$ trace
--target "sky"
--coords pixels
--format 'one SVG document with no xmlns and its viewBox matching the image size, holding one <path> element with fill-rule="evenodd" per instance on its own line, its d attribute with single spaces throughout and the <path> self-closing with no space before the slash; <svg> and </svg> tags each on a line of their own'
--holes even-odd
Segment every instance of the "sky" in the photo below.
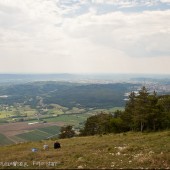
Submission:
<svg viewBox="0 0 170 170">
<path fill-rule="evenodd" d="M 0 73 L 90 73 L 133 73 L 156 74 L 170 74 L 170 0 L 0 0 Z"/>
</svg>

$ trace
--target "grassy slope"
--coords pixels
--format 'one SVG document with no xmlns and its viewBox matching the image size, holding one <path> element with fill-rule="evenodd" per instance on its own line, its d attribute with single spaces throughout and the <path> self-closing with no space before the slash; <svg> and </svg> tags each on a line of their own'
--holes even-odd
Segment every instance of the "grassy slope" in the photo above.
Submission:
<svg viewBox="0 0 170 170">
<path fill-rule="evenodd" d="M 71 168 L 116 168 L 114 169 L 123 168 L 139 168 L 162 168 L 160 169 L 170 168 L 170 131 L 164 131 L 166 132 L 148 133 L 133 133 L 131 132 L 122 134 L 97 136 L 85 137 L 80 137 L 69 139 L 60 139 L 59 141 L 62 145 L 61 149 L 55 150 L 53 148 L 53 141 L 32 142 L 14 145 L 2 147 L 0 147 L 0 162 L 11 162 L 15 161 L 22 162 L 27 162 L 28 166 L 27 168 L 46 168 L 62 168 L 66 169 Z M 42 148 L 45 143 L 51 147 L 48 151 L 44 151 Z M 38 148 L 38 152 L 31 152 L 31 148 L 35 147 Z M 56 162 L 55 166 L 45 164 L 49 162 Z M 43 165 L 33 165 L 33 163 L 37 163 L 40 161 Z M 1 165 L 0 163 L 0 168 L 5 168 Z M 12 169 L 16 167 L 10 166 Z"/>
</svg>

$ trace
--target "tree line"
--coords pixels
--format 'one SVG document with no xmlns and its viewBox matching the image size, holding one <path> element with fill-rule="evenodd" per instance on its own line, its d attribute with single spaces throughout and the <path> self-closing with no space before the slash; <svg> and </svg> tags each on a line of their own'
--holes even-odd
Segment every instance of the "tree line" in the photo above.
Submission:
<svg viewBox="0 0 170 170">
<path fill-rule="evenodd" d="M 112 114 L 111 113 L 109 114 L 102 112 L 99 114 L 89 117 L 85 123 L 84 128 L 80 130 L 80 136 L 86 136 L 100 134 L 114 133 L 118 133 L 130 131 L 156 131 L 168 129 L 170 128 L 170 95 L 164 95 L 158 96 L 156 92 L 155 91 L 151 94 L 149 94 L 146 88 L 142 87 L 138 94 L 131 92 L 129 96 L 129 99 L 126 104 L 125 109 L 124 111 L 117 110 L 117 111 Z M 72 127 L 68 126 L 70 128 L 62 129 L 60 137 L 63 138 L 68 137 L 72 137 L 76 134 L 73 131 Z"/>
<path fill-rule="evenodd" d="M 118 110 L 113 114 L 109 114 L 101 113 L 88 118 L 85 124 L 84 129 L 81 130 L 81 135 L 91 135 L 107 133 L 116 133 L 130 131 L 155 131 L 169 129 L 170 127 L 170 95 L 164 95 L 158 96 L 156 92 L 155 91 L 151 94 L 149 94 L 146 88 L 142 87 L 138 94 L 131 92 L 129 96 L 129 99 L 126 104 L 125 109 L 124 111 L 120 111 Z"/>
</svg>

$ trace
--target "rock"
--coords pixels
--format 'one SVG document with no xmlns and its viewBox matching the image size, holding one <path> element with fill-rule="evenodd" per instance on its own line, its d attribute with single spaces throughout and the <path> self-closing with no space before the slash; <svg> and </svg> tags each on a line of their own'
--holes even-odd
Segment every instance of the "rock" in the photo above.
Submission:
<svg viewBox="0 0 170 170">
<path fill-rule="evenodd" d="M 83 169 L 83 166 L 79 165 L 81 166 L 76 167 L 79 169 Z"/>
<path fill-rule="evenodd" d="M 83 162 L 84 160 L 84 158 L 83 157 L 79 157 L 78 160 L 78 162 Z"/>
<path fill-rule="evenodd" d="M 120 152 L 117 152 L 116 155 L 120 155 Z"/>
</svg>

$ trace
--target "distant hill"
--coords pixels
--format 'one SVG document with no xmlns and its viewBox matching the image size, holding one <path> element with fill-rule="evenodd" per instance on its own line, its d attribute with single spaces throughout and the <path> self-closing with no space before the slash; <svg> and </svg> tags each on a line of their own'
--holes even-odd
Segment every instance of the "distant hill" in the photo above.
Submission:
<svg viewBox="0 0 170 170">
<path fill-rule="evenodd" d="M 89 82 L 93 83 L 93 82 L 97 83 L 110 82 L 130 82 L 134 81 L 153 80 L 164 80 L 168 79 L 170 82 L 170 75 L 160 74 L 112 74 L 114 73 L 106 74 L 70 74 L 66 73 L 50 74 L 2 74 L 1 72 L 0 77 L 0 83 L 10 83 L 8 82 L 15 83 L 27 82 L 36 81 L 57 81 L 76 82 L 81 83 L 79 82 L 84 82 L 88 83 Z"/>
<path fill-rule="evenodd" d="M 43 81 L 58 80 L 62 81 L 63 80 L 69 80 L 73 78 L 74 77 L 76 76 L 69 74 L 0 74 L 0 82 L 22 82 L 37 81 Z"/>
<path fill-rule="evenodd" d="M 61 148 L 57 150 L 53 150 L 53 145 L 54 141 L 50 140 L 43 141 L 37 142 L 30 142 L 21 144 L 5 146 L 6 147 L 0 147 L 0 169 L 8 168 L 9 169 L 20 169 L 18 168 L 27 169 L 71 169 L 86 169 L 129 169 L 170 169 L 170 131 L 163 131 L 165 132 L 147 133 L 133 133 L 133 132 L 117 134 L 112 134 L 100 136 L 78 137 L 67 139 L 59 139 L 60 145 L 61 143 Z M 43 145 L 45 144 L 49 145 L 49 150 L 43 150 Z M 31 152 L 32 148 L 36 148 L 39 150 L 36 152 Z"/>
<path fill-rule="evenodd" d="M 126 83 L 103 84 L 93 84 L 71 83 L 65 82 L 45 81 L 41 81 L 39 82 L 35 82 L 19 84 L 12 84 L 1 86 L 0 91 L 0 96 L 7 96 L 0 98 L 0 104 L 14 105 L 14 103 L 21 103 L 27 105 L 31 105 L 31 107 L 35 107 L 39 104 L 40 100 L 45 104 L 58 104 L 62 106 L 70 108 L 75 107 L 99 108 L 122 107 L 125 103 L 124 98 L 124 94 L 132 90 L 136 90 L 136 88 L 140 85 L 136 84 Z"/>
</svg>

